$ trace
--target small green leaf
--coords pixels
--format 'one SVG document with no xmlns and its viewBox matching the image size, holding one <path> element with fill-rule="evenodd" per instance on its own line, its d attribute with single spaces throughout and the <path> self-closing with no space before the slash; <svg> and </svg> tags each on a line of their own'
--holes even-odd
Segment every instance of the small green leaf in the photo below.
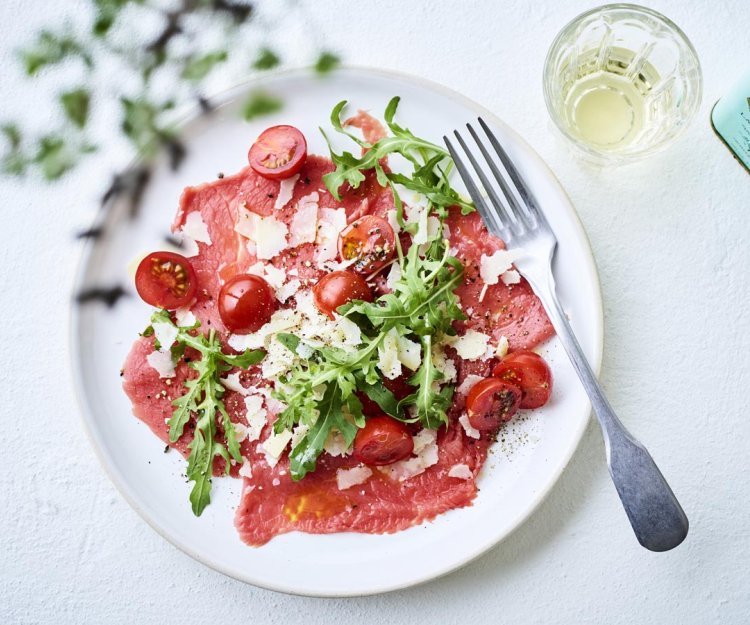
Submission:
<svg viewBox="0 0 750 625">
<path fill-rule="evenodd" d="M 363 380 L 358 383 L 359 388 L 387 414 L 396 418 L 401 418 L 402 413 L 398 410 L 398 402 L 392 392 L 379 380 L 373 384 L 368 384 Z"/>
<path fill-rule="evenodd" d="M 123 7 L 130 3 L 143 4 L 143 0 L 93 0 L 97 11 L 92 29 L 92 33 L 97 37 L 102 37 L 106 35 L 114 23 Z"/>
<path fill-rule="evenodd" d="M 124 133 L 136 147 L 141 154 L 147 157 L 153 156 L 159 147 L 172 136 L 172 132 L 160 125 L 160 117 L 166 111 L 172 108 L 174 103 L 170 100 L 159 105 L 144 98 L 133 99 L 122 97 L 121 102 L 123 113 L 123 118 L 121 126 Z"/>
<path fill-rule="evenodd" d="M 21 149 L 22 136 L 19 127 L 12 123 L 7 123 L 0 126 L 0 131 L 4 136 L 8 143 L 8 150 L 3 156 L 0 165 L 2 172 L 11 175 L 19 176 L 24 174 L 30 161 Z"/>
<path fill-rule="evenodd" d="M 272 69 L 276 67 L 280 64 L 280 59 L 273 51 L 268 48 L 262 48 L 252 65 L 254 69 L 263 71 Z"/>
<path fill-rule="evenodd" d="M 20 130 L 16 124 L 12 123 L 7 123 L 0 126 L 0 131 L 6 138 L 12 150 L 17 150 L 20 146 L 22 140 L 22 136 Z"/>
<path fill-rule="evenodd" d="M 183 79 L 193 82 L 198 82 L 204 78 L 219 64 L 227 60 L 227 52 L 223 50 L 213 52 L 200 56 L 190 57 L 184 65 L 181 75 Z"/>
<path fill-rule="evenodd" d="M 79 88 L 61 94 L 60 101 L 67 117 L 79 128 L 83 128 L 86 124 L 88 118 L 90 101 L 90 95 L 89 91 L 83 88 Z"/>
<path fill-rule="evenodd" d="M 39 140 L 38 149 L 32 161 L 39 165 L 42 171 L 43 176 L 48 180 L 54 180 L 59 178 L 68 171 L 76 164 L 77 160 L 75 153 L 62 137 L 55 135 L 48 135 Z"/>
<path fill-rule="evenodd" d="M 252 350 L 248 349 L 240 355 L 227 355 L 222 353 L 220 357 L 225 363 L 231 366 L 246 369 L 253 365 L 257 364 L 262 361 L 266 354 L 265 350 L 261 349 Z"/>
<path fill-rule="evenodd" d="M 21 56 L 26 72 L 30 76 L 36 75 L 42 68 L 59 63 L 69 57 L 76 56 L 82 59 L 87 66 L 92 66 L 93 62 L 91 57 L 75 39 L 69 35 L 58 35 L 46 30 L 39 33 L 37 40 L 31 47 L 21 52 Z"/>
<path fill-rule="evenodd" d="M 277 112 L 283 108 L 283 101 L 277 97 L 264 91 L 254 91 L 246 102 L 243 109 L 243 116 L 246 121 L 250 121 L 256 118 Z"/>
<path fill-rule="evenodd" d="M 300 343 L 300 339 L 296 336 L 292 334 L 288 333 L 278 333 L 276 336 L 276 340 L 293 353 L 295 353 Z"/>
<path fill-rule="evenodd" d="M 318 58 L 315 65 L 315 70 L 318 74 L 323 75 L 329 73 L 335 69 L 340 65 L 340 58 L 335 54 L 328 52 L 322 52 Z"/>
</svg>

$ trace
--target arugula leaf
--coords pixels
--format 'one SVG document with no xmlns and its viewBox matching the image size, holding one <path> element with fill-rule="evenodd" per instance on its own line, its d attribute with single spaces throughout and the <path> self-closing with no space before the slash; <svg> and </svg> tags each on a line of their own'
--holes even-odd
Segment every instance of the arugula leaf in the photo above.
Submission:
<svg viewBox="0 0 750 625">
<path fill-rule="evenodd" d="M 349 445 L 364 421 L 358 393 L 364 393 L 387 414 L 406 422 L 420 421 L 427 428 L 437 428 L 447 423 L 454 387 L 447 383 L 434 362 L 433 348 L 446 336 L 454 334 L 453 322 L 465 319 L 455 290 L 463 282 L 463 264 L 450 254 L 448 243 L 439 234 L 425 245 L 412 245 L 405 256 L 397 244 L 401 276 L 394 284 L 392 292 L 381 296 L 375 302 L 353 301 L 337 310 L 360 327 L 362 342 L 357 350 L 350 351 L 329 347 L 315 348 L 310 359 L 296 362 L 274 391 L 274 396 L 286 405 L 273 426 L 277 434 L 302 422 L 311 428 L 291 453 L 291 474 L 296 481 L 312 471 L 330 431 L 339 430 Z M 379 184 L 392 190 L 399 223 L 407 231 L 416 230 L 417 224 L 405 224 L 399 189 L 406 188 L 419 193 L 427 200 L 427 210 L 439 219 L 441 227 L 450 207 L 458 206 L 465 212 L 475 209 L 451 187 L 448 176 L 453 163 L 444 149 L 418 137 L 394 121 L 399 100 L 396 96 L 388 104 L 384 117 L 392 135 L 370 144 L 345 129 L 341 117 L 348 102 L 340 101 L 331 112 L 331 125 L 335 131 L 353 141 L 362 152 L 359 157 L 348 151 L 335 152 L 325 131 L 320 129 L 329 147 L 335 170 L 323 176 L 326 186 L 337 199 L 344 183 L 355 189 L 365 180 L 365 171 L 374 170 Z M 386 336 L 394 334 L 420 343 L 420 365 L 409 380 L 415 391 L 399 402 L 385 386 L 379 368 L 379 355 Z M 383 166 L 383 159 L 395 155 L 412 165 L 411 175 L 393 173 Z M 295 354 L 301 339 L 291 334 L 279 333 L 276 338 Z"/>
<path fill-rule="evenodd" d="M 304 437 L 292 450 L 290 456 L 290 474 L 295 481 L 302 479 L 308 473 L 315 470 L 317 459 L 322 451 L 328 437 L 333 430 L 339 430 L 348 446 L 352 444 L 359 428 L 345 418 L 343 411 L 344 404 L 350 407 L 354 404 L 351 400 L 344 402 L 340 388 L 337 384 L 331 383 L 327 385 L 322 399 L 318 404 L 319 414 L 316 421 Z M 361 403 L 358 410 L 361 417 Z"/>
<path fill-rule="evenodd" d="M 298 347 L 301 342 L 299 338 L 292 334 L 288 333 L 278 333 L 275 338 L 285 347 L 291 352 L 296 353 Z"/>
<path fill-rule="evenodd" d="M 366 394 L 368 398 L 373 401 L 388 415 L 398 419 L 402 419 L 402 410 L 399 409 L 398 402 L 393 394 L 383 383 L 380 379 L 373 383 L 368 383 L 363 376 L 358 379 L 358 388 Z"/>
<path fill-rule="evenodd" d="M 170 442 L 174 443 L 184 434 L 185 428 L 192 417 L 196 417 L 193 439 L 189 446 L 190 452 L 186 474 L 189 480 L 194 483 L 190 495 L 192 511 L 198 517 L 210 502 L 211 479 L 215 457 L 224 458 L 226 473 L 229 472 L 231 458 L 240 463 L 242 459 L 234 427 L 222 399 L 225 389 L 220 380 L 222 375 L 234 367 L 246 368 L 259 362 L 265 355 L 264 350 L 247 350 L 239 355 L 224 354 L 215 330 L 211 330 L 207 336 L 199 333 L 193 335 L 199 324 L 187 328 L 175 326 L 168 311 L 158 310 L 152 316 L 152 323 L 167 323 L 177 330 L 176 345 L 178 352 L 188 347 L 197 350 L 201 355 L 200 359 L 191 360 L 188 366 L 196 372 L 196 376 L 185 381 L 185 393 L 173 401 L 174 411 L 168 422 Z M 216 438 L 219 424 L 223 432 L 224 444 Z M 145 337 L 153 334 L 153 326 L 149 326 L 143 333 Z"/>
</svg>

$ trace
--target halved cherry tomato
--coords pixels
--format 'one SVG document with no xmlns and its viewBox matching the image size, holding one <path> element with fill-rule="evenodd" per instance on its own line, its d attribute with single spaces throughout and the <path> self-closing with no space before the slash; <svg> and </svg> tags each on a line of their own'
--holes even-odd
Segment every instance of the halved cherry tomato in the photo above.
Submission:
<svg viewBox="0 0 750 625">
<path fill-rule="evenodd" d="M 269 128 L 262 133 L 251 147 L 248 154 L 249 163 L 253 170 L 265 178 L 273 180 L 285 179 L 299 172 L 305 162 L 307 155 L 307 147 L 305 137 L 297 128 L 287 125 L 280 125 Z"/>
<path fill-rule="evenodd" d="M 333 313 L 341 306 L 353 300 L 373 301 L 373 296 L 371 290 L 363 278 L 351 271 L 337 271 L 325 275 L 313 288 L 314 301 L 318 309 L 330 318 L 334 319 Z"/>
<path fill-rule="evenodd" d="M 520 405 L 522 393 L 518 387 L 506 381 L 491 377 L 480 381 L 471 388 L 466 400 L 467 413 L 470 424 L 477 430 L 486 431 L 497 429 L 501 424 L 510 420 L 517 411 Z"/>
<path fill-rule="evenodd" d="M 413 439 L 404 423 L 384 415 L 369 418 L 366 422 L 365 427 L 359 430 L 354 441 L 354 458 L 367 465 L 380 466 L 390 464 L 408 457 L 413 452 Z"/>
<path fill-rule="evenodd" d="M 521 408 L 526 409 L 539 408 L 548 402 L 552 389 L 552 376 L 551 371 L 545 360 L 534 352 L 526 350 L 510 353 L 493 369 L 493 376 L 512 383 L 520 388 L 522 392 Z"/>
<path fill-rule="evenodd" d="M 227 281 L 221 288 L 218 300 L 219 313 L 223 323 L 230 332 L 241 334 L 245 334 L 257 331 L 262 326 L 269 321 L 276 308 L 276 301 L 274 293 L 269 284 L 261 277 L 249 274 L 239 274 Z"/>
<path fill-rule="evenodd" d="M 395 251 L 395 234 L 392 228 L 385 219 L 372 215 L 366 215 L 351 223 L 340 233 L 338 241 L 338 249 L 341 260 L 345 261 L 357 259 L 351 267 L 359 273 L 368 275 L 382 268 L 393 258 Z"/>
<path fill-rule="evenodd" d="M 197 280 L 195 272 L 189 260 L 182 255 L 166 251 L 152 252 L 140 262 L 136 271 L 135 280 L 136 289 L 141 298 L 147 303 L 153 306 L 173 310 L 187 305 L 194 299 L 197 288 Z"/>
</svg>

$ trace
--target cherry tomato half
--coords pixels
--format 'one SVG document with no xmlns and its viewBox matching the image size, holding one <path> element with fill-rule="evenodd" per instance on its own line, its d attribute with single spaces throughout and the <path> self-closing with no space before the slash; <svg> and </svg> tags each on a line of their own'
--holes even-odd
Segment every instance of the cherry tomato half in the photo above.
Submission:
<svg viewBox="0 0 750 625">
<path fill-rule="evenodd" d="M 227 281 L 222 287 L 219 295 L 218 304 L 219 313 L 223 323 L 230 332 L 241 334 L 255 332 L 268 322 L 276 308 L 276 301 L 274 293 L 269 284 L 261 277 L 249 274 L 239 274 Z"/>
<path fill-rule="evenodd" d="M 313 288 L 314 301 L 318 309 L 330 318 L 334 319 L 333 313 L 341 306 L 353 300 L 362 300 L 371 302 L 373 298 L 372 292 L 363 278 L 351 271 L 335 271 L 324 276 Z"/>
<path fill-rule="evenodd" d="M 297 128 L 287 125 L 280 125 L 269 128 L 262 133 L 251 147 L 248 154 L 248 161 L 253 170 L 266 179 L 276 180 L 288 178 L 299 172 L 305 162 L 307 155 L 307 147 L 305 137 Z"/>
<path fill-rule="evenodd" d="M 393 258 L 395 251 L 395 234 L 392 228 L 385 219 L 372 215 L 366 215 L 351 223 L 340 233 L 338 241 L 338 252 L 342 261 L 357 259 L 351 267 L 359 273 L 368 275 L 382 268 Z"/>
<path fill-rule="evenodd" d="M 153 306 L 173 310 L 187 305 L 194 299 L 197 288 L 197 280 L 195 272 L 189 260 L 180 254 L 164 251 L 152 252 L 142 260 L 138 266 L 135 277 L 135 286 L 140 297 L 147 303 Z"/>
<path fill-rule="evenodd" d="M 359 430 L 354 441 L 354 458 L 367 465 L 380 466 L 390 464 L 410 456 L 413 450 L 413 440 L 405 424 L 385 415 L 369 418 L 366 422 L 365 427 Z"/>
<path fill-rule="evenodd" d="M 522 392 L 521 408 L 526 409 L 539 408 L 548 402 L 552 389 L 552 376 L 550 368 L 542 357 L 531 351 L 523 350 L 509 354 L 493 369 L 493 376 L 512 383 L 520 388 Z"/>
<path fill-rule="evenodd" d="M 471 388 L 467 397 L 466 404 L 469 423 L 477 430 L 486 431 L 497 429 L 501 424 L 510 420 L 519 408 L 522 395 L 521 390 L 516 386 L 506 381 L 491 377 L 480 381 Z"/>
</svg>

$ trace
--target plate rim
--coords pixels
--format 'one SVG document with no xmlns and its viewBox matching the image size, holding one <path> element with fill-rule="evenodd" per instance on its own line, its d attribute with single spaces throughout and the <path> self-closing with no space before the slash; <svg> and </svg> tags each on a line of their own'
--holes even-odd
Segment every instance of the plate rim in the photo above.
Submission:
<svg viewBox="0 0 750 625">
<path fill-rule="evenodd" d="M 201 555 L 190 546 L 169 535 L 167 531 L 141 507 L 123 476 L 116 472 L 105 456 L 94 423 L 96 418 L 85 394 L 80 348 L 76 337 L 80 327 L 78 307 L 71 305 L 68 321 L 68 345 L 75 397 L 84 431 L 100 465 L 119 493 L 136 513 L 157 533 L 175 547 L 198 562 L 233 579 L 259 588 L 292 595 L 331 598 L 367 596 L 392 592 L 417 586 L 448 575 L 472 562 L 503 542 L 523 525 L 545 500 L 556 485 L 578 449 L 591 417 L 591 406 L 574 434 L 575 444 L 571 445 L 547 486 L 539 491 L 523 514 L 519 515 L 510 529 L 499 539 L 492 537 L 451 565 L 428 572 L 411 580 L 390 585 L 385 584 L 363 591 L 318 592 L 272 583 L 243 574 L 219 562 Z M 548 181 L 566 198 L 565 209 L 584 246 L 585 264 L 581 269 L 592 286 L 596 307 L 594 335 L 596 342 L 592 367 L 598 378 L 602 364 L 604 345 L 604 315 L 599 274 L 589 238 L 573 203 L 552 170 L 531 145 L 518 133 L 493 112 L 467 96 L 436 81 L 402 71 L 355 64 L 342 64 L 335 72 L 348 72 L 409 81 L 453 100 L 506 130 L 538 168 L 546 172 Z M 309 78 L 315 75 L 309 66 L 288 68 L 274 73 L 250 78 L 218 92 L 210 97 L 219 107 L 230 102 L 239 94 L 279 78 Z M 73 292 L 77 292 L 84 282 L 86 270 L 96 241 L 87 239 L 81 249 L 74 275 Z M 198 118 L 200 110 L 199 106 L 192 106 L 174 124 L 179 129 Z M 90 223 L 94 226 L 106 215 L 104 211 L 98 210 Z M 137 165 L 142 159 L 134 158 L 128 163 L 127 169 Z"/>
</svg>

